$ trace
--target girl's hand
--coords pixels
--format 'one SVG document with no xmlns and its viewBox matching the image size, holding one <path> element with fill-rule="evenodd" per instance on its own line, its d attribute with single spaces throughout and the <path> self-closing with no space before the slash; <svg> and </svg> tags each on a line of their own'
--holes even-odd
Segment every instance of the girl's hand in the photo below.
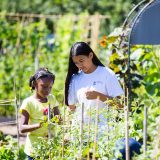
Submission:
<svg viewBox="0 0 160 160">
<path fill-rule="evenodd" d="M 92 90 L 94 91 L 88 91 L 84 94 L 86 94 L 86 98 L 89 100 L 98 99 L 102 101 L 103 102 L 105 102 L 109 97 L 110 99 L 110 97 L 99 92 Z"/>
<path fill-rule="evenodd" d="M 42 127 L 43 122 L 41 122 L 37 124 L 37 127 L 40 128 Z"/>
<path fill-rule="evenodd" d="M 62 119 L 60 115 L 56 115 L 51 119 L 52 123 L 55 123 L 62 124 Z"/>
<path fill-rule="evenodd" d="M 63 121 L 61 115 L 56 115 L 56 116 L 58 120 L 58 124 L 62 124 Z"/>
<path fill-rule="evenodd" d="M 69 108 L 71 112 L 74 112 L 76 108 L 76 106 L 74 105 L 69 105 Z"/>
<path fill-rule="evenodd" d="M 86 98 L 89 100 L 96 99 L 99 97 L 99 92 L 95 91 L 88 91 L 84 94 L 86 94 Z"/>
</svg>

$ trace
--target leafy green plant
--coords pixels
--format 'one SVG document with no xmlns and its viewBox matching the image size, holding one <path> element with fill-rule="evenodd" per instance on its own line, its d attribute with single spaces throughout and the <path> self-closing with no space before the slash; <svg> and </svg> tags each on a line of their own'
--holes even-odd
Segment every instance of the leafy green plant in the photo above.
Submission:
<svg viewBox="0 0 160 160">
<path fill-rule="evenodd" d="M 135 157 L 135 159 L 145 159 L 146 157 L 153 160 L 152 153 L 154 146 L 153 142 L 155 142 L 154 137 L 157 133 L 153 128 L 156 128 L 156 119 L 159 115 L 159 111 L 157 109 L 160 105 L 159 91 L 160 83 L 159 78 L 160 80 L 159 65 L 160 65 L 159 52 L 160 49 L 159 46 L 132 46 L 131 51 L 131 56 L 130 73 L 132 93 L 132 101 L 130 111 L 131 111 L 129 120 L 130 130 L 130 136 L 135 138 L 142 143 L 143 139 L 143 128 L 144 110 L 144 106 L 147 107 L 148 112 L 147 123 L 147 134 L 148 132 L 147 139 L 147 145 L 148 149 L 145 156 L 144 154 Z M 110 54 L 109 59 L 109 65 L 114 71 L 120 79 L 121 83 L 128 87 L 128 75 L 127 77 L 128 71 L 127 72 L 128 46 L 127 40 L 128 36 L 128 29 L 123 31 L 119 28 L 114 30 L 108 37 L 104 36 L 100 42 L 101 46 L 105 48 Z"/>
<path fill-rule="evenodd" d="M 24 150 L 23 146 L 21 146 L 18 150 L 18 146 L 17 141 L 16 139 L 11 137 L 12 136 L 8 136 L 4 137 L 3 134 L 0 139 L 0 159 L 9 160 L 24 160 L 26 156 L 25 155 L 23 150 Z"/>
</svg>

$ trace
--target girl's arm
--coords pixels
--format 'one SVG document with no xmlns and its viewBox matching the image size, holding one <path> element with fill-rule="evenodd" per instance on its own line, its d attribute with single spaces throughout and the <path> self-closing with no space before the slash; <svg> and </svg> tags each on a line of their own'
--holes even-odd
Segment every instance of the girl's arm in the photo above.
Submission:
<svg viewBox="0 0 160 160">
<path fill-rule="evenodd" d="M 27 111 L 26 110 L 22 110 L 21 120 L 20 127 L 20 132 L 23 133 L 30 132 L 35 130 L 41 127 L 41 123 L 34 124 L 30 125 L 28 123 L 29 119 L 29 115 Z"/>
<path fill-rule="evenodd" d="M 111 105 L 116 105 L 117 107 L 117 108 L 121 109 L 119 108 L 123 108 L 123 105 L 119 102 L 121 101 L 115 101 L 113 97 L 108 96 L 96 91 L 87 91 L 86 94 L 86 98 L 90 100 L 97 99 L 97 98 L 103 102 L 104 102 L 108 101 L 108 103 Z M 121 98 L 120 96 L 115 97 L 117 98 L 117 100 Z M 108 100 L 113 100 L 113 102 L 109 102 L 110 101 Z"/>
<path fill-rule="evenodd" d="M 91 100 L 99 98 L 99 100 L 102 100 L 100 101 L 105 102 L 107 99 L 112 98 L 108 96 L 96 91 L 87 91 L 86 94 L 86 98 L 90 100 Z"/>
</svg>

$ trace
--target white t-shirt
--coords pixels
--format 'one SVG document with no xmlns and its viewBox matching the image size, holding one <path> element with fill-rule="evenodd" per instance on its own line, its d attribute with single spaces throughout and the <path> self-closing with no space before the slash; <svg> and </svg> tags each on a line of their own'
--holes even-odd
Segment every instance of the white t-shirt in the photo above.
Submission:
<svg viewBox="0 0 160 160">
<path fill-rule="evenodd" d="M 85 92 L 89 90 L 94 90 L 99 92 L 103 94 L 111 97 L 115 97 L 123 94 L 123 91 L 120 85 L 116 76 L 112 70 L 107 67 L 99 66 L 98 66 L 95 71 L 89 74 L 87 74 L 82 71 L 81 71 L 77 74 L 73 75 L 72 78 L 69 88 L 68 103 L 70 105 L 76 105 L 76 111 L 77 115 L 81 115 L 81 104 L 84 103 L 84 119 L 87 118 L 87 112 L 89 108 L 90 106 L 92 110 L 94 108 L 95 108 L 97 104 L 97 100 L 90 100 L 86 99 L 86 97 Z M 99 99 L 98 105 L 100 109 L 106 105 L 101 101 Z"/>
</svg>

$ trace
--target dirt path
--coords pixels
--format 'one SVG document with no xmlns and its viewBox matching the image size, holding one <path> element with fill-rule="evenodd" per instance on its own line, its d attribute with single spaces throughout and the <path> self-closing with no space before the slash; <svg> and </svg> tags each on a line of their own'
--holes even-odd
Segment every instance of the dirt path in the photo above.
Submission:
<svg viewBox="0 0 160 160">
<path fill-rule="evenodd" d="M 8 135 L 10 135 L 14 137 L 15 138 L 17 138 L 17 131 L 18 133 L 17 129 L 17 125 L 15 124 L 9 124 L 7 123 L 13 121 L 13 119 L 11 119 L 0 117 L 0 131 L 2 131 L 5 136 Z M 25 143 L 26 135 L 24 134 L 25 135 L 20 135 L 19 133 L 19 141 L 20 145 L 24 144 Z"/>
<path fill-rule="evenodd" d="M 0 131 L 2 131 L 5 136 L 8 135 L 10 135 L 14 137 L 15 138 L 17 138 L 17 125 L 13 124 L 14 125 L 0 125 Z M 19 141 L 20 145 L 24 144 L 25 142 L 26 135 L 19 135 Z"/>
</svg>

